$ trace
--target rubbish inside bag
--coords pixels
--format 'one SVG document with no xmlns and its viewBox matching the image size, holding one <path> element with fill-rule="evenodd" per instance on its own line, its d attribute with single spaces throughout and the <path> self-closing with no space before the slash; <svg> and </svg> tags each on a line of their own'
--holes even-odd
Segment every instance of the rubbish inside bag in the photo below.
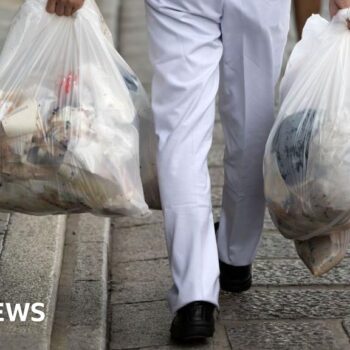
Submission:
<svg viewBox="0 0 350 350">
<path fill-rule="evenodd" d="M 350 238 L 350 184 L 349 180 L 350 168 L 350 100 L 346 97 L 350 88 L 350 83 L 344 78 L 350 70 L 350 52 L 343 49 L 350 44 L 350 37 L 346 22 L 347 11 L 339 11 L 330 24 L 319 16 L 311 17 L 305 27 L 302 40 L 298 43 L 291 56 L 282 84 L 282 101 L 279 113 L 269 137 L 265 150 L 264 167 L 265 194 L 270 215 L 276 226 L 286 238 L 294 240 L 298 254 L 313 274 L 319 276 L 329 271 L 345 257 Z"/>
<path fill-rule="evenodd" d="M 46 13 L 45 2 L 41 0 L 26 0 L 15 19 L 0 59 L 0 211 L 17 211 L 36 215 L 89 212 L 99 215 L 125 215 L 141 217 L 151 214 L 148 207 L 161 208 L 156 171 L 156 139 L 151 111 L 146 95 L 139 80 L 111 45 L 111 36 L 97 7 L 94 0 L 86 0 L 84 6 L 74 18 L 62 18 Z"/>
<path fill-rule="evenodd" d="M 304 177 L 307 170 L 307 166 L 309 151 L 310 139 L 312 134 L 314 118 L 315 118 L 316 111 L 310 110 L 311 111 L 300 112 L 287 117 L 282 121 L 277 130 L 273 142 L 272 149 L 276 154 L 278 164 L 281 175 L 287 185 L 294 185 L 294 182 L 299 180 Z"/>
</svg>

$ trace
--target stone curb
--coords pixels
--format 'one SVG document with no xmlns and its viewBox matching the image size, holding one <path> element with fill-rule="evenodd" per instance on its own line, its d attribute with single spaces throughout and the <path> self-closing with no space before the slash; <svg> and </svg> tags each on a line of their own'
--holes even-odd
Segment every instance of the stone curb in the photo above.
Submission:
<svg viewBox="0 0 350 350">
<path fill-rule="evenodd" d="M 106 349 L 107 327 L 108 283 L 108 269 L 110 226 L 110 219 L 92 216 L 88 214 L 72 215 L 68 217 L 64 255 L 58 294 L 58 299 L 52 336 L 51 350 L 102 350 Z"/>
<path fill-rule="evenodd" d="M 14 349 L 39 350 L 45 350 L 49 349 L 57 292 L 57 288 L 61 266 L 66 218 L 65 216 L 49 216 L 39 217 L 20 214 L 12 214 L 5 241 L 0 261 L 0 302 L 10 304 L 12 309 L 17 302 L 23 309 L 25 303 L 43 303 L 46 316 L 44 322 L 34 322 L 30 319 L 37 316 L 29 311 L 27 320 L 21 323 L 18 318 L 15 322 L 10 322 L 8 312 L 3 308 L 3 316 L 5 321 L 0 324 L 0 343 L 2 349 L 10 350 Z"/>
</svg>

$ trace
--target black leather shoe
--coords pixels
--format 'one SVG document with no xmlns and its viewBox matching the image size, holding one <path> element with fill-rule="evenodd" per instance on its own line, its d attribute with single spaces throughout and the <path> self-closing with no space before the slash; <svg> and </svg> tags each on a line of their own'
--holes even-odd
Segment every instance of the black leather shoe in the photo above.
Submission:
<svg viewBox="0 0 350 350">
<path fill-rule="evenodd" d="M 250 289 L 252 282 L 251 265 L 243 266 L 238 266 L 240 267 L 229 265 L 219 260 L 220 272 L 220 286 L 223 291 L 235 293 L 241 293 Z"/>
<path fill-rule="evenodd" d="M 206 339 L 213 336 L 215 328 L 214 312 L 216 307 L 215 305 L 208 302 L 200 301 L 195 301 L 179 309 L 172 323 L 170 331 L 172 339 L 178 342 L 189 342 Z"/>
<path fill-rule="evenodd" d="M 252 284 L 252 265 L 242 266 L 233 266 L 225 263 L 219 260 L 220 272 L 220 284 L 221 290 L 234 293 L 240 293 L 249 290 Z M 219 225 L 218 221 L 215 225 L 215 232 L 217 232 Z"/>
</svg>

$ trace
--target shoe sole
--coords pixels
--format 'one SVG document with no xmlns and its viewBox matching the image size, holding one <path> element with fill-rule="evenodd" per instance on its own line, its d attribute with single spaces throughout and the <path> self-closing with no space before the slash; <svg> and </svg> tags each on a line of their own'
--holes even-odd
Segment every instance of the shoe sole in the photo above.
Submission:
<svg viewBox="0 0 350 350">
<path fill-rule="evenodd" d="M 220 281 L 221 286 L 221 290 L 228 292 L 235 293 L 241 293 L 246 291 L 250 289 L 252 285 L 252 278 L 240 283 L 234 282 L 230 283 L 229 281 Z"/>
<path fill-rule="evenodd" d="M 205 339 L 213 337 L 214 333 L 214 329 L 211 327 L 202 326 L 199 326 L 195 327 L 190 327 L 193 329 L 189 330 L 186 330 L 181 336 L 171 333 L 171 337 L 173 341 L 180 342 L 189 342 L 205 340 Z"/>
</svg>

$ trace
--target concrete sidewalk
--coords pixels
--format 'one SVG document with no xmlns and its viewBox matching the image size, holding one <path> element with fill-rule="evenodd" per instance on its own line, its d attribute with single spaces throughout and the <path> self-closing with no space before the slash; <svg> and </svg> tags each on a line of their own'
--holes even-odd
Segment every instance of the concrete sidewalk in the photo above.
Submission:
<svg viewBox="0 0 350 350">
<path fill-rule="evenodd" d="M 237 350 L 298 350 L 302 349 L 319 350 L 350 349 L 350 259 L 346 258 L 343 263 L 326 276 L 318 279 L 311 276 L 297 256 L 292 242 L 286 240 L 276 231 L 270 219 L 266 216 L 263 238 L 254 268 L 254 286 L 250 291 L 238 296 L 222 293 L 221 298 L 221 310 L 215 338 L 208 343 L 192 348 L 220 350 L 232 349 Z M 110 349 L 146 349 L 169 350 L 182 348 L 171 343 L 169 339 L 169 329 L 171 318 L 165 299 L 166 293 L 171 283 L 163 230 L 162 214 L 156 211 L 153 217 L 144 222 L 121 218 L 113 221 L 112 244 L 112 287 L 110 308 L 111 322 Z M 138 74 L 148 90 L 151 82 L 151 69 L 148 58 L 143 0 L 124 0 L 122 4 L 120 30 L 120 51 L 126 60 Z M 215 219 L 219 217 L 223 179 L 222 161 L 224 148 L 221 124 L 218 119 L 215 125 L 213 146 L 209 158 Z M 293 32 L 287 52 L 293 47 Z"/>
</svg>

